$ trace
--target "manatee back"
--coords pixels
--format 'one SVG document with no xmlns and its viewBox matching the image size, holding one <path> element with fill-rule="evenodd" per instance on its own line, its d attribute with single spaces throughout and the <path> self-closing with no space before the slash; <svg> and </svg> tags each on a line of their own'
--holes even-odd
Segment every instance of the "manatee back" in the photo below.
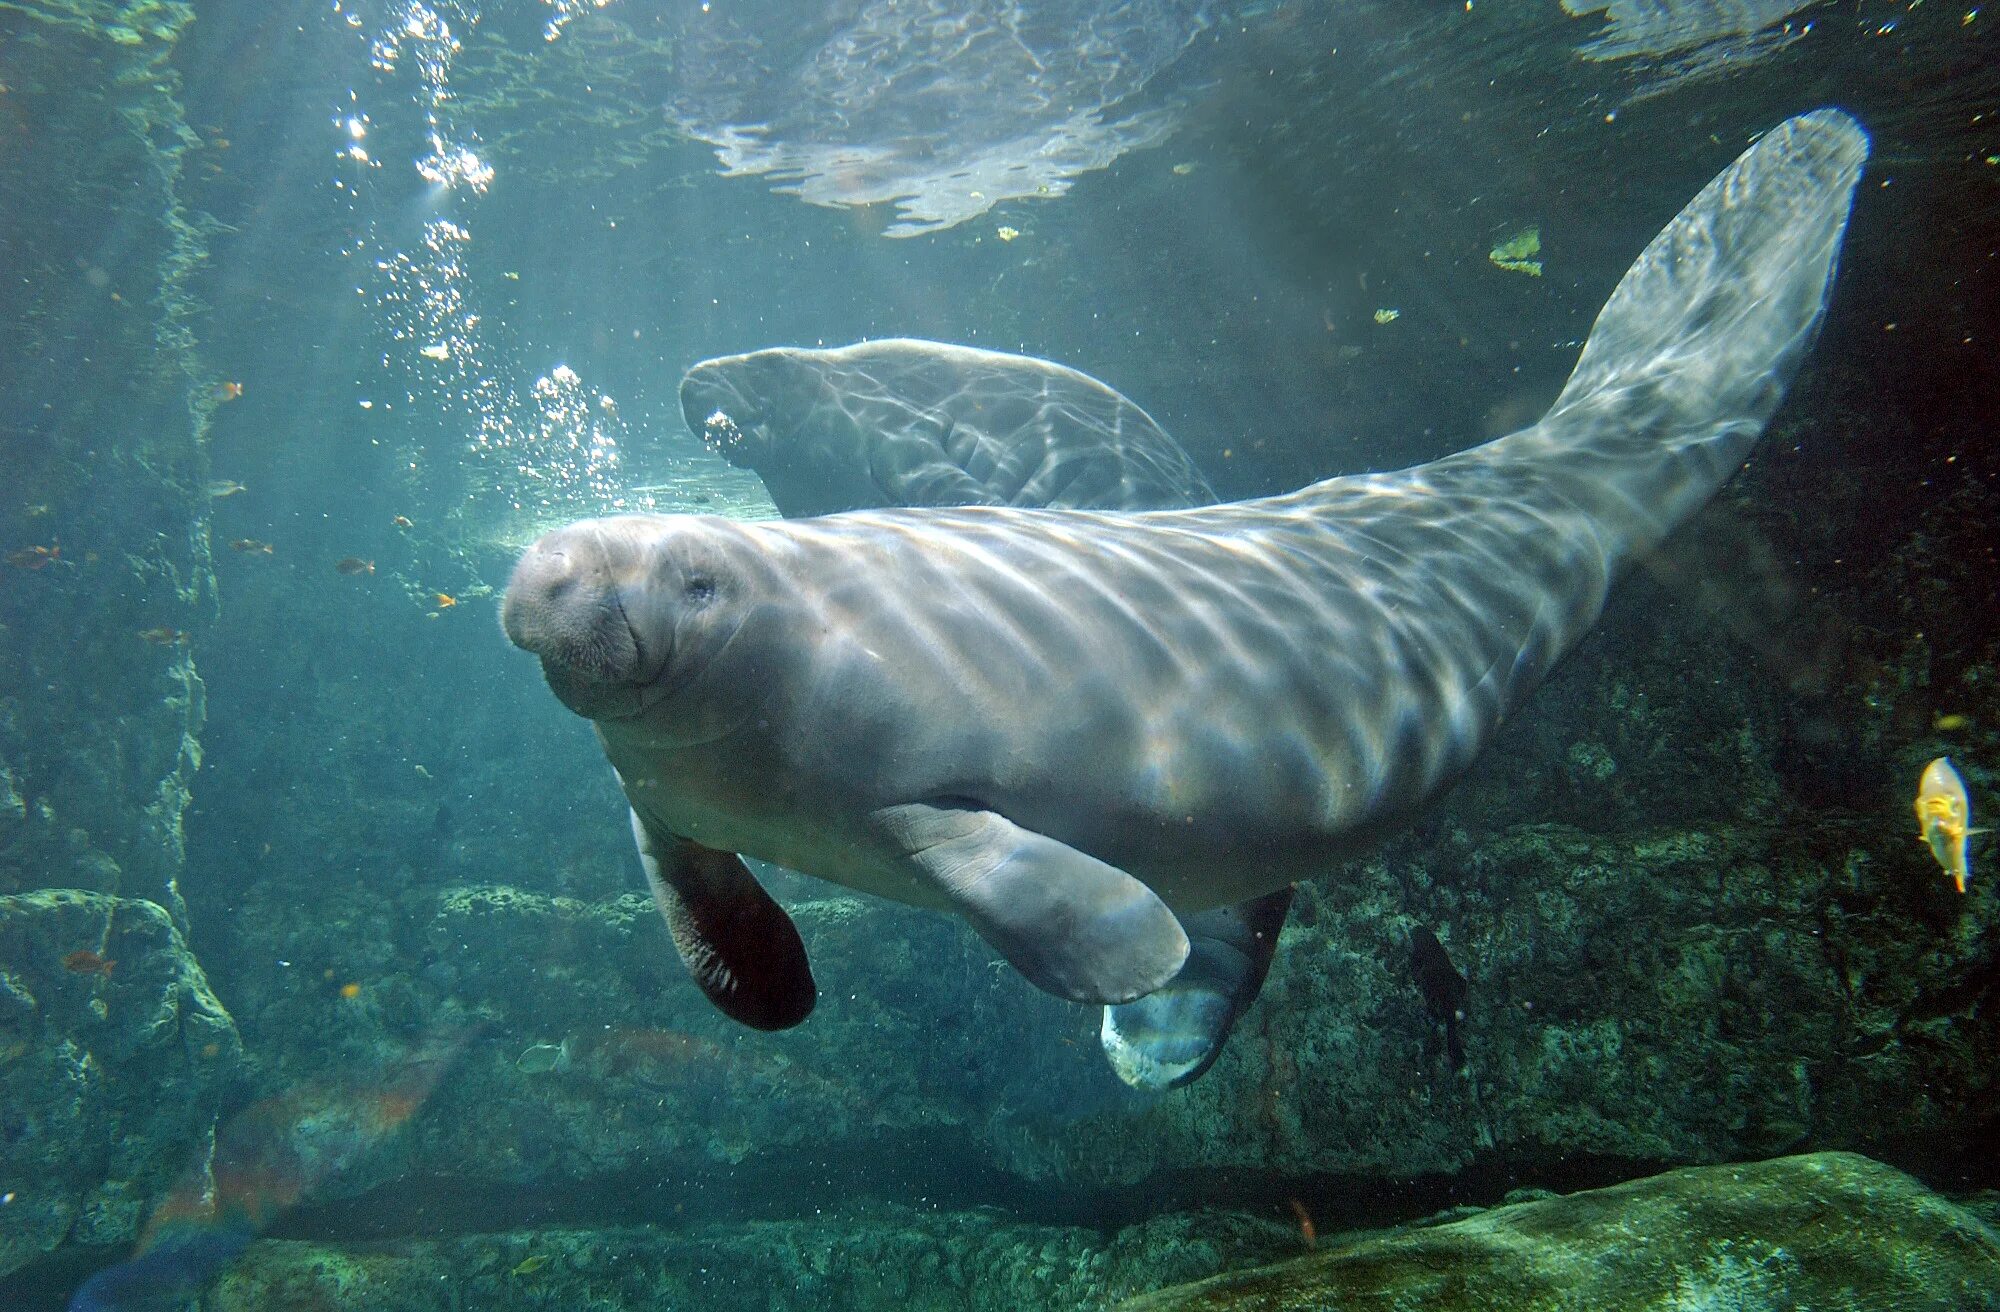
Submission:
<svg viewBox="0 0 2000 1312">
<path fill-rule="evenodd" d="M 684 409 L 708 422 L 730 417 L 727 398 L 710 414 L 707 397 L 733 398 L 748 413 L 793 412 L 782 431 L 764 431 L 758 440 L 720 443 L 724 456 L 759 473 L 787 518 L 866 508 L 996 505 L 1013 507 L 1136 510 L 1211 504 L 1216 494 L 1185 452 L 1143 409 L 1101 382 L 1068 367 L 1035 358 L 917 339 L 894 339 L 823 350 L 780 348 L 701 362 L 683 382 Z M 796 397 L 812 398 L 800 415 Z M 769 395 L 778 386 L 797 396 Z M 781 357 L 787 369 L 768 367 Z"/>
</svg>

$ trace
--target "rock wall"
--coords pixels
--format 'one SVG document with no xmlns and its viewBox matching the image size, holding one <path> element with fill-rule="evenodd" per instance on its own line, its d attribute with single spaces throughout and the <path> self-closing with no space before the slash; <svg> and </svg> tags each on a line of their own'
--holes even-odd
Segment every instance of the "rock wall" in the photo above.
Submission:
<svg viewBox="0 0 2000 1312">
<path fill-rule="evenodd" d="M 0 1275 L 64 1243 L 103 1247 L 130 1242 L 172 1181 L 205 1159 L 217 1115 L 245 1057 L 235 1026 L 164 910 L 152 902 L 70 889 L 0 896 L 0 1196 Z"/>
<path fill-rule="evenodd" d="M 194 658 L 217 605 L 209 558 L 203 434 L 216 398 L 197 361 L 189 280 L 206 249 L 202 221 L 183 204 L 184 166 L 196 139 L 182 116 L 170 54 L 193 14 L 186 4 L 34 1 L 0 6 L 0 318 L 0 794 L 0 1186 L 0 1272 L 64 1242 L 101 1245 L 128 1242 L 167 1182 L 198 1154 L 242 1049 L 232 1024 L 185 945 L 183 816 L 199 761 L 205 692 Z"/>
<path fill-rule="evenodd" d="M 209 556 L 203 434 L 216 399 L 196 357 L 189 279 L 205 255 L 202 222 L 182 204 L 183 164 L 196 139 L 182 117 L 170 52 L 193 13 L 185 4 L 108 5 L 37 0 L 0 10 L 6 145 L 0 152 L 0 231 L 5 231 L 7 286 L 0 322 L 0 464 L 8 475 L 0 506 L 0 773 L 0 892 L 64 885 L 155 900 L 186 928 L 178 885 L 186 855 L 181 822 L 199 760 L 205 689 L 195 667 L 196 645 L 216 606 Z"/>
</svg>

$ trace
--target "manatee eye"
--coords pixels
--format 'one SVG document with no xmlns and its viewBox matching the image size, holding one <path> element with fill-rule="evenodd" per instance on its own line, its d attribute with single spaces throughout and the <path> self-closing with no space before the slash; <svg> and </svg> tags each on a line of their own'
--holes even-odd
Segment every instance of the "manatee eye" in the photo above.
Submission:
<svg viewBox="0 0 2000 1312">
<path fill-rule="evenodd" d="M 696 603 L 705 602 L 713 598 L 716 588 L 713 579 L 705 576 L 694 576 L 687 581 L 684 595 L 688 601 Z"/>
</svg>

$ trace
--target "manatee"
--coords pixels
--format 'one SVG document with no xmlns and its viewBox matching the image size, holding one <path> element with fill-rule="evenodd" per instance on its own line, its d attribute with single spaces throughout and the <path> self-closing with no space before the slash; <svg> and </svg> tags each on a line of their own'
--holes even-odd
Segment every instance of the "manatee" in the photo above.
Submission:
<svg viewBox="0 0 2000 1312">
<path fill-rule="evenodd" d="M 686 374 L 680 400 L 689 428 L 734 465 L 757 472 L 783 516 L 794 518 L 861 509 L 978 505 L 1123 510 L 1161 509 L 1214 503 L 1217 496 L 1186 453 L 1143 409 L 1095 378 L 1050 361 L 930 341 L 893 339 L 827 349 L 774 348 L 700 362 Z"/>
<path fill-rule="evenodd" d="M 1140 512 L 988 506 L 871 510 L 753 524 L 700 516 L 620 516 L 568 524 L 531 545 L 515 568 L 501 613 L 508 638 L 536 656 L 557 699 L 592 722 L 627 796 L 646 874 L 684 962 L 713 1003 L 746 1024 L 776 1029 L 804 1019 L 817 993 L 797 932 L 739 859 L 744 853 L 866 892 L 957 913 L 1036 986 L 1076 1002 L 1124 1005 L 1162 988 L 1190 962 L 1183 917 L 1244 904 L 1371 846 L 1438 796 L 1596 619 L 1618 574 L 1702 506 L 1745 458 L 1779 403 L 1822 318 L 1868 138 L 1846 113 L 1823 109 L 1780 124 L 1723 171 L 1648 246 L 1603 307 L 1564 390 L 1538 423 L 1484 445 L 1398 472 L 1336 477 L 1284 495 L 1214 506 Z"/>
<path fill-rule="evenodd" d="M 801 517 L 859 508 L 994 505 L 1143 510 L 1213 504 L 1216 495 L 1186 453 L 1142 408 L 1096 378 L 1043 359 L 918 339 L 895 339 L 826 349 L 772 348 L 699 362 L 683 377 L 680 402 L 689 427 L 734 464 L 757 471 L 786 517 Z M 1133 1002 L 1106 1008 L 1099 1033 L 1114 1070 L 1134 1087 L 1160 1089 L 1191 1082 L 1212 1065 L 1239 1013 L 1254 999 L 1269 969 L 1294 890 L 1290 886 L 1239 905 L 1182 915 L 1193 959 L 1169 984 Z"/>
</svg>

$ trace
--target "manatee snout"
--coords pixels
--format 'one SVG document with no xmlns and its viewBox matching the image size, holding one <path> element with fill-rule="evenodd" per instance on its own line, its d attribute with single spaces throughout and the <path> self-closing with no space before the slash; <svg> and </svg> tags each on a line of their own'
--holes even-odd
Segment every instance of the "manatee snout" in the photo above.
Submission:
<svg viewBox="0 0 2000 1312">
<path fill-rule="evenodd" d="M 704 361 L 691 368 L 680 383 L 680 402 L 687 428 L 710 448 L 738 467 L 754 467 L 779 437 L 797 427 L 802 420 L 801 408 L 813 393 L 812 379 L 787 348 L 770 348 L 762 351 Z"/>
<path fill-rule="evenodd" d="M 757 409 L 734 383 L 730 360 L 706 362 L 695 367 L 684 376 L 680 389 L 680 402 L 687 428 L 710 449 L 735 462 L 749 434 L 756 432 L 762 419 Z"/>
<path fill-rule="evenodd" d="M 501 612 L 502 627 L 511 643 L 540 657 L 550 686 L 564 703 L 580 714 L 596 717 L 618 712 L 644 677 L 645 653 L 631 627 L 621 595 L 624 575 L 612 544 L 600 530 L 586 521 L 549 533 L 528 548 L 511 574 Z"/>
</svg>

